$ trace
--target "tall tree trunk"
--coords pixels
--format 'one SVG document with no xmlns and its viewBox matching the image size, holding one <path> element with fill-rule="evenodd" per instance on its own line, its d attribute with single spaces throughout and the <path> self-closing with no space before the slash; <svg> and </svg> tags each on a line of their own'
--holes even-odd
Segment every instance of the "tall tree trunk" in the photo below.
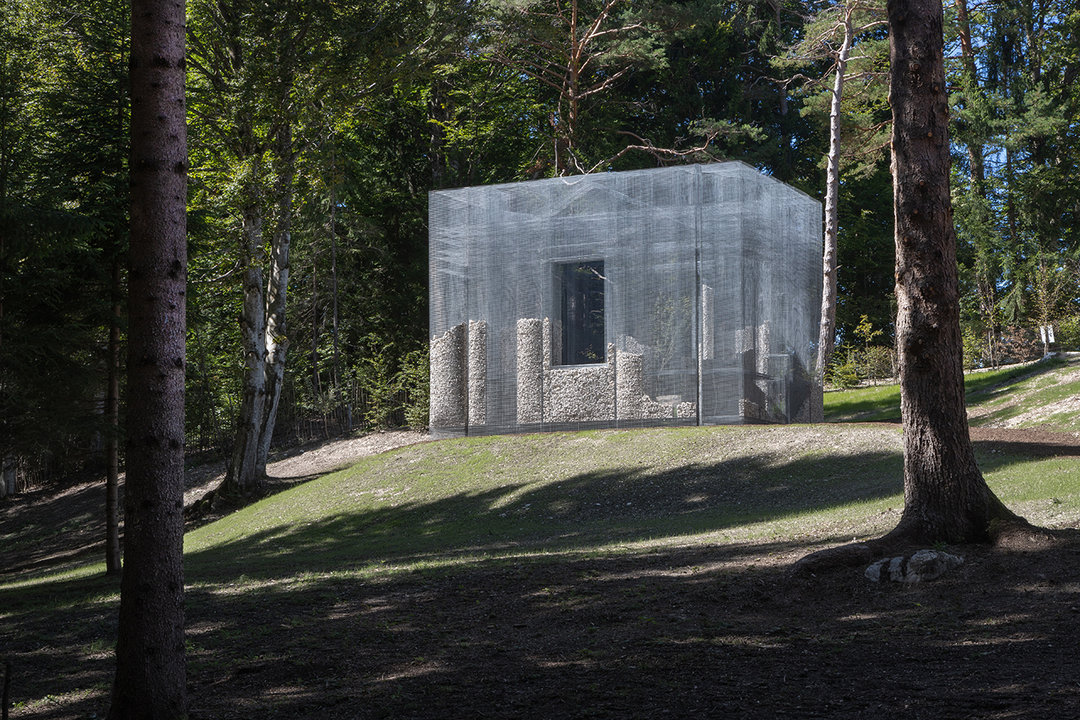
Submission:
<svg viewBox="0 0 1080 720">
<path fill-rule="evenodd" d="M 312 371 L 311 376 L 313 395 L 317 397 L 322 393 L 319 365 L 319 327 L 318 294 L 318 252 L 313 249 L 312 257 L 311 302 L 311 329 L 312 335 L 310 357 Z"/>
<path fill-rule="evenodd" d="M 295 160 L 290 123 L 284 122 L 278 131 L 276 141 L 278 172 L 277 200 L 278 210 L 272 241 L 270 274 L 268 279 L 265 341 L 266 349 L 266 399 L 260 430 L 255 472 L 265 478 L 267 462 L 278 410 L 289 343 L 286 326 L 286 310 L 290 255 L 292 206 L 292 189 L 295 170 Z"/>
<path fill-rule="evenodd" d="M 971 37 L 970 24 L 967 11 L 967 0 L 955 0 L 963 70 L 965 78 L 966 91 L 970 94 L 978 93 L 978 76 Z M 985 185 L 983 149 L 982 144 L 975 142 L 968 142 L 968 149 L 972 187 L 979 196 L 985 198 Z"/>
<path fill-rule="evenodd" d="M 1017 519 L 989 490 L 977 466 L 969 436 L 964 396 L 955 240 L 949 189 L 950 160 L 943 52 L 942 5 L 940 0 L 889 0 L 888 7 L 890 44 L 890 99 L 893 114 L 892 165 L 894 182 L 897 318 L 897 341 L 903 425 L 905 509 L 893 536 L 924 542 L 962 542 L 988 539 L 992 521 Z"/>
<path fill-rule="evenodd" d="M 2 473 L 2 477 L 0 477 L 0 498 L 8 496 L 14 495 L 16 491 L 16 486 L 18 463 L 16 458 L 10 454 L 4 454 L 0 463 L 0 473 Z"/>
<path fill-rule="evenodd" d="M 853 38 L 853 8 L 850 4 L 844 11 L 843 22 L 844 31 L 843 40 L 837 57 L 830 113 L 830 138 L 827 162 L 827 176 L 823 263 L 823 281 L 817 364 L 819 382 L 823 382 L 826 369 L 834 348 L 837 295 L 837 269 L 839 167 L 841 143 L 841 107 L 845 75 Z"/>
<path fill-rule="evenodd" d="M 986 329 L 987 348 L 991 366 L 997 366 L 996 339 L 997 305 L 996 273 L 993 269 L 997 261 L 987 238 L 976 242 L 975 272 L 980 314 Z M 988 227 L 988 204 L 985 182 L 984 150 L 980 137 L 969 137 L 967 143 L 972 199 L 977 205 L 977 227 Z M 966 0 L 955 0 L 965 91 L 970 99 L 981 94 L 973 48 Z"/>
<path fill-rule="evenodd" d="M 242 231 L 243 253 L 246 266 L 243 284 L 244 297 L 240 322 L 241 335 L 245 364 L 240 412 L 237 421 L 233 451 L 222 488 L 226 495 L 247 495 L 257 492 L 262 486 L 263 478 L 257 471 L 258 446 L 266 396 L 265 308 L 262 269 L 260 263 L 260 246 L 262 235 L 262 218 L 261 209 L 257 202 L 252 202 L 242 212 Z"/>
<path fill-rule="evenodd" d="M 184 472 L 184 408 L 186 309 L 186 226 L 187 166 L 184 82 L 185 3 L 181 0 L 133 0 L 131 8 L 131 227 L 129 260 L 128 423 L 125 501 L 125 545 L 117 649 L 117 666 L 108 718 L 115 720 L 154 718 L 158 720 L 187 717 L 184 637 L 183 510 Z"/>
<path fill-rule="evenodd" d="M 112 312 L 108 345 L 106 404 L 106 429 L 105 452 L 106 459 L 105 546 L 106 574 L 118 574 L 121 570 L 121 554 L 119 532 L 119 440 L 120 436 L 119 403 L 120 346 L 121 342 L 120 325 L 123 311 L 121 287 L 121 265 L 119 257 L 114 257 L 111 278 Z"/>
<path fill-rule="evenodd" d="M 332 337 L 332 382 L 335 401 L 343 404 L 345 415 L 345 432 L 351 432 L 352 426 L 351 401 L 348 397 L 342 402 L 339 345 L 339 297 L 337 263 L 337 232 L 336 228 L 337 190 L 336 145 L 332 148 L 331 165 L 333 170 L 330 191 L 330 206 L 329 229 L 331 253 L 331 301 L 332 317 L 331 321 Z"/>
</svg>

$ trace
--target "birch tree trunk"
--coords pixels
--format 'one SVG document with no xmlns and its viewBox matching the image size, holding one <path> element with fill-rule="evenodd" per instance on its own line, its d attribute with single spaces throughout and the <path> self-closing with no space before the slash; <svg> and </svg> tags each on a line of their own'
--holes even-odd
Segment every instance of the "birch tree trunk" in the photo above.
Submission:
<svg viewBox="0 0 1080 720">
<path fill-rule="evenodd" d="M 286 309 L 291 238 L 292 188 L 295 171 L 295 157 L 293 149 L 291 126 L 288 122 L 283 122 L 276 139 L 276 153 L 279 166 L 277 194 L 278 210 L 272 242 L 270 275 L 268 281 L 265 340 L 266 354 L 266 397 L 260 430 L 255 471 L 259 477 L 265 477 L 268 457 L 277 415 L 289 342 L 286 325 Z"/>
<path fill-rule="evenodd" d="M 242 215 L 242 252 L 246 266 L 243 284 L 244 297 L 240 325 L 245 364 L 243 390 L 232 455 L 221 490 L 230 495 L 248 495 L 258 491 L 262 485 L 263 477 L 259 474 L 257 461 L 260 434 L 266 397 L 266 349 L 265 306 L 260 251 L 263 221 L 261 207 L 253 200 L 244 209 Z"/>
<path fill-rule="evenodd" d="M 125 494 L 125 548 L 116 654 L 117 666 L 108 716 L 109 720 L 186 718 L 187 711 L 184 632 L 183 520 L 186 267 L 187 141 L 185 119 L 185 3 L 181 0 L 133 0 L 131 7 L 131 153 L 130 166 L 131 186 L 129 299 L 127 472 Z"/>
<path fill-rule="evenodd" d="M 837 57 L 830 109 L 830 137 L 827 161 L 827 185 L 826 189 L 822 295 L 817 364 L 819 380 L 823 384 L 827 366 L 834 349 L 837 299 L 837 269 L 839 166 L 841 143 L 841 108 L 845 75 L 854 34 L 853 19 L 854 7 L 850 5 L 844 10 L 843 25 L 844 32 L 842 43 Z"/>
<path fill-rule="evenodd" d="M 341 382 L 338 328 L 339 322 L 339 297 L 337 263 L 337 234 L 336 211 L 338 202 L 337 197 L 337 157 L 335 144 L 331 154 L 332 179 L 330 190 L 329 230 L 331 253 L 331 316 L 332 344 L 332 381 L 335 402 L 343 406 L 345 414 L 345 431 L 352 432 L 351 394 L 342 394 Z"/>
</svg>

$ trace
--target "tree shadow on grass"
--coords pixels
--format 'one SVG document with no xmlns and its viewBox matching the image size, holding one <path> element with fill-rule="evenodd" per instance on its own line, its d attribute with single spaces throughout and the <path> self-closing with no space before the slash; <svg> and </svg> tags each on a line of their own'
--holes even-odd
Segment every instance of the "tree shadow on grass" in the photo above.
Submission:
<svg viewBox="0 0 1080 720">
<path fill-rule="evenodd" d="M 986 470 L 995 470 L 1004 465 L 1036 459 L 1059 457 L 1080 457 L 1080 445 L 1065 443 L 1029 442 L 1019 440 L 1007 441 L 993 440 L 995 441 L 973 441 L 980 467 Z"/>
<path fill-rule="evenodd" d="M 299 568 L 316 573 L 374 565 L 445 561 L 461 556 L 510 555 L 522 552 L 586 551 L 596 546 L 731 529 L 751 523 L 776 520 L 850 504 L 878 500 L 898 494 L 902 488 L 902 462 L 898 453 L 883 451 L 839 457 L 822 455 L 781 462 L 755 457 L 688 466 L 657 473 L 641 467 L 587 472 L 557 482 L 507 485 L 478 493 L 464 493 L 429 502 L 405 502 L 299 522 L 281 523 L 186 554 L 189 569 L 195 574 L 217 579 L 239 576 L 269 578 L 293 574 Z M 287 493 L 269 501 L 288 503 Z M 262 514 L 273 515 L 272 508 L 263 508 Z"/>
<path fill-rule="evenodd" d="M 803 581 L 786 576 L 787 566 L 808 549 L 804 542 L 729 542 L 722 533 L 739 525 L 889 497 L 900 490 L 901 469 L 898 451 L 775 462 L 758 458 L 693 465 L 654 475 L 640 468 L 585 473 L 548 486 L 513 483 L 492 490 L 331 516 L 305 525 L 268 528 L 254 535 L 188 555 L 188 658 L 192 718 L 367 718 L 674 717 L 811 718 L 1070 717 L 1080 697 L 1074 648 L 1080 640 L 1079 542 L 1021 553 L 964 547 L 965 565 L 939 582 L 912 588 L 869 584 L 859 570 Z M 0 643 L 16 667 L 15 701 L 30 700 L 14 717 L 51 719 L 102 716 L 107 700 L 115 632 L 114 590 L 102 577 L 0 591 L 5 620 Z M 641 540 L 715 531 L 716 540 L 650 546 Z M 813 536 L 823 542 L 840 540 L 817 529 Z"/>
<path fill-rule="evenodd" d="M 195 576 L 188 597 L 188 672 L 192 720 L 243 718 L 419 718 L 624 717 L 856 718 L 1071 717 L 1080 697 L 1074 648 L 1079 640 L 1075 571 L 1062 561 L 1075 561 L 1080 544 L 1019 554 L 967 549 L 967 562 L 947 578 L 921 586 L 874 585 L 857 571 L 808 581 L 791 580 L 782 561 L 806 550 L 800 543 L 764 543 L 639 550 L 597 557 L 535 554 L 512 563 L 458 566 L 433 573 L 422 571 L 364 579 L 328 574 L 254 583 L 212 583 Z M 20 623 L 24 642 L 4 643 L 16 666 L 15 700 L 34 699 L 14 716 L 55 720 L 103 714 L 111 675 L 112 607 L 75 604 Z"/>
<path fill-rule="evenodd" d="M 1048 553 L 970 556 L 967 565 L 939 583 L 915 587 L 873 586 L 858 573 L 804 583 L 790 580 L 774 559 L 803 551 L 797 543 L 763 543 L 644 551 L 601 557 L 534 556 L 516 564 L 462 567 L 436 574 L 417 572 L 369 582 L 327 575 L 304 582 L 271 584 L 250 595 L 193 592 L 190 636 L 194 718 L 337 718 L 556 717 L 801 717 L 864 718 L 875 714 L 905 718 L 972 717 L 1064 717 L 1080 696 L 1075 678 L 1076 588 L 1046 579 Z"/>
</svg>

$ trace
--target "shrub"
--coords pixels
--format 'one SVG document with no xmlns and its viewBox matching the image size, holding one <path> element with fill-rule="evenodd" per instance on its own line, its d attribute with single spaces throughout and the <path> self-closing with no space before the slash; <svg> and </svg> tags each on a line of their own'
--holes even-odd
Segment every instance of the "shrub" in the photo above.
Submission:
<svg viewBox="0 0 1080 720">
<path fill-rule="evenodd" d="M 842 353 L 834 353 L 826 377 L 827 384 L 840 389 L 848 389 L 859 385 L 859 378 L 855 355 L 849 348 Z"/>
<path fill-rule="evenodd" d="M 1080 315 L 1074 315 L 1060 320 L 1055 329 L 1055 337 L 1057 346 L 1063 350 L 1080 350 Z"/>
<path fill-rule="evenodd" d="M 875 380 L 888 379 L 895 377 L 896 371 L 895 353 L 891 347 L 877 345 L 864 348 L 862 352 L 861 365 L 863 378 Z"/>
<path fill-rule="evenodd" d="M 429 353 L 427 348 L 422 348 L 406 354 L 402 361 L 402 367 L 398 374 L 398 386 L 405 392 L 404 418 L 408 427 L 419 430 L 427 427 L 429 419 Z"/>
<path fill-rule="evenodd" d="M 1039 359 L 1043 353 L 1043 346 L 1036 330 L 1013 325 L 1006 328 L 999 338 L 999 349 L 998 360 L 999 364 L 1010 364 L 1024 362 Z"/>
</svg>

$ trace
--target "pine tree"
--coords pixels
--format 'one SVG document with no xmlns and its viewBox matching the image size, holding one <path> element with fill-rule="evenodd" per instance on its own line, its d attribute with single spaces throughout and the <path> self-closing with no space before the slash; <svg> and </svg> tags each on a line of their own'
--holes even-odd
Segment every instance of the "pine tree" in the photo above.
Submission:
<svg viewBox="0 0 1080 720">
<path fill-rule="evenodd" d="M 185 26 L 184 3 L 171 0 L 133 0 L 131 14 L 131 236 L 129 284 L 128 426 L 124 561 L 117 649 L 117 668 L 108 718 L 115 720 L 184 718 L 187 710 L 184 638 L 183 509 L 184 471 L 184 417 L 187 253 L 186 248 L 187 151 L 184 84 Z"/>
</svg>

